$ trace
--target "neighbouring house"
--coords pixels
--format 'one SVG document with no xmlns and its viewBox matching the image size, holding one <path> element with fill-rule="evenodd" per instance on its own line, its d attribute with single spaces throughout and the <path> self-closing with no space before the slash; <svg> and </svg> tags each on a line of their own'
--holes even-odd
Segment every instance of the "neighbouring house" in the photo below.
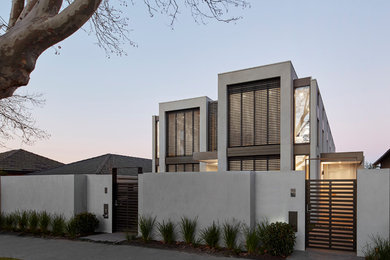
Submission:
<svg viewBox="0 0 390 260">
<path fill-rule="evenodd" d="M 364 160 L 363 152 L 336 152 L 336 147 L 317 80 L 311 77 L 298 77 L 291 61 L 218 74 L 218 100 L 212 100 L 206 96 L 160 103 L 159 114 L 152 117 L 152 148 L 153 172 L 139 176 L 139 214 L 154 215 L 159 222 L 168 218 L 178 222 L 182 216 L 197 217 L 200 226 L 204 227 L 216 221 L 221 222 L 234 219 L 253 227 L 256 222 L 264 220 L 288 222 L 295 228 L 297 237 L 296 249 L 316 248 L 354 251 L 361 255 L 372 234 L 383 234 L 387 239 L 390 226 L 389 170 L 367 170 L 363 168 Z M 374 207 L 378 198 L 383 198 L 383 210 L 375 212 Z"/>
<path fill-rule="evenodd" d="M 136 176 L 140 173 L 145 172 L 151 172 L 152 162 L 150 159 L 141 158 L 121 155 L 113 154 L 106 154 L 103 155 L 87 159 L 63 165 L 59 167 L 32 173 L 30 174 L 35 175 L 54 175 L 77 174 L 111 174 L 113 168 L 116 168 L 118 175 L 131 175 Z"/>
<path fill-rule="evenodd" d="M 374 167 L 385 168 L 390 168 L 390 149 L 388 149 L 380 158 L 376 160 L 373 164 Z"/>
<path fill-rule="evenodd" d="M 64 164 L 60 162 L 29 152 L 22 149 L 18 149 L 0 153 L 0 175 L 23 175 L 34 172 L 53 168 L 62 166 Z"/>
</svg>

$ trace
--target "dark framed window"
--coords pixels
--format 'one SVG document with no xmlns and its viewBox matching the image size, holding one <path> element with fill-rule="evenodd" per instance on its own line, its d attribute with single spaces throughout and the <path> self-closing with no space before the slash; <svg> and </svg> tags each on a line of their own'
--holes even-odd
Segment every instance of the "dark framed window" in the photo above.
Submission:
<svg viewBox="0 0 390 260">
<path fill-rule="evenodd" d="M 169 112 L 167 112 L 167 157 L 188 156 L 192 156 L 193 153 L 199 151 L 199 120 L 200 122 L 199 113 L 199 108 L 192 109 Z"/>
<path fill-rule="evenodd" d="M 256 146 L 274 144 L 280 144 L 280 78 L 273 78 L 264 80 L 232 85 L 228 86 L 228 146 L 233 147 Z"/>
<path fill-rule="evenodd" d="M 231 157 L 228 159 L 229 167 L 229 171 L 276 171 L 280 170 L 280 156 L 253 156 L 249 157 Z"/>
<path fill-rule="evenodd" d="M 184 164 L 168 164 L 167 167 L 167 172 L 199 172 L 199 163 L 188 163 Z"/>
</svg>

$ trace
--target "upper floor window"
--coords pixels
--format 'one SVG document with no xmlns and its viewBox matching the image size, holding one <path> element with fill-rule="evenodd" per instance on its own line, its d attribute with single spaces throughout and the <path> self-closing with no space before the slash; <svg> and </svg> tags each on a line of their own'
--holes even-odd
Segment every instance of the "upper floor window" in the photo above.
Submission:
<svg viewBox="0 0 390 260">
<path fill-rule="evenodd" d="M 274 144 L 280 144 L 280 78 L 270 79 L 233 85 L 228 87 L 228 120 L 229 147 L 252 146 Z"/>
<path fill-rule="evenodd" d="M 310 86 L 305 86 L 303 87 L 298 87 L 294 89 L 294 110 L 295 114 L 294 119 L 294 143 L 310 143 Z"/>
<path fill-rule="evenodd" d="M 169 112 L 167 114 L 167 154 L 169 157 L 182 156 L 191 156 L 195 152 L 199 152 L 199 108 L 192 109 Z"/>
</svg>

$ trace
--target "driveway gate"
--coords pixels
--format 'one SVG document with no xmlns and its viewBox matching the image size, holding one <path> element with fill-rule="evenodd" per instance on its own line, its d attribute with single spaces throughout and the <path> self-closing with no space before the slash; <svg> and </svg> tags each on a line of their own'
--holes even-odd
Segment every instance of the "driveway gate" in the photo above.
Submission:
<svg viewBox="0 0 390 260">
<path fill-rule="evenodd" d="M 356 251 L 356 180 L 339 180 L 334 179 L 330 180 L 306 180 L 306 244 L 307 247 L 342 250 Z"/>
</svg>

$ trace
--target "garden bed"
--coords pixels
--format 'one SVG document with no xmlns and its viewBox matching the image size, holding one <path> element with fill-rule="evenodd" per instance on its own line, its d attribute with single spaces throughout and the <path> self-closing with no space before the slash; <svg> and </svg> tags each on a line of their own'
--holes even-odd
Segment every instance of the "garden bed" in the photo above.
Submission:
<svg viewBox="0 0 390 260">
<path fill-rule="evenodd" d="M 235 251 L 220 247 L 216 248 L 211 248 L 205 245 L 195 245 L 187 244 L 183 242 L 176 242 L 169 244 L 165 244 L 160 241 L 151 240 L 145 243 L 141 238 L 137 238 L 130 240 L 122 242 L 118 244 L 124 245 L 128 245 L 145 247 L 152 248 L 167 250 L 174 250 L 189 253 L 200 254 L 204 254 L 223 257 L 233 257 L 251 259 L 270 259 L 268 260 L 286 259 L 278 256 L 273 256 L 266 254 L 261 255 L 259 254 L 254 255 L 250 255 L 246 252 L 240 251 Z"/>
</svg>

